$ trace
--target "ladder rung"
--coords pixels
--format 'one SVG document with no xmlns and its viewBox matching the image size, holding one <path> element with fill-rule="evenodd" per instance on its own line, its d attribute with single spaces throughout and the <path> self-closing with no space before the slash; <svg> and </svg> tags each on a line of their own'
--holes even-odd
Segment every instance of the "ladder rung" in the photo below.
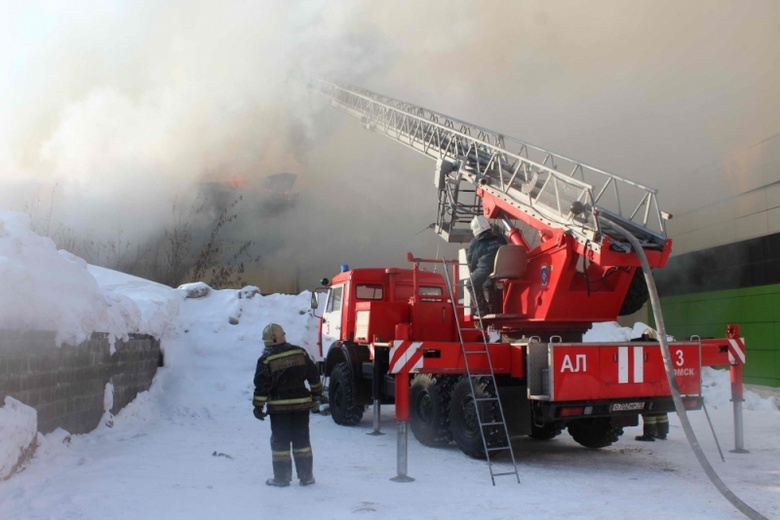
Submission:
<svg viewBox="0 0 780 520">
<path fill-rule="evenodd" d="M 495 421 L 497 422 L 482 423 L 482 427 L 496 426 L 506 424 L 502 421 Z"/>
<path fill-rule="evenodd" d="M 465 351 L 466 356 L 467 355 L 480 354 L 485 355 L 487 352 L 487 350 L 475 351 L 477 350 L 472 350 L 468 351 Z"/>
<path fill-rule="evenodd" d="M 497 476 L 516 475 L 517 475 L 517 472 L 516 472 L 508 471 L 510 472 L 506 472 L 492 473 L 493 477 Z"/>
<path fill-rule="evenodd" d="M 488 452 L 500 451 L 505 450 L 509 448 L 509 446 L 498 446 L 496 447 L 492 447 L 487 449 Z"/>
<path fill-rule="evenodd" d="M 497 401 L 498 401 L 498 398 L 493 397 L 489 397 L 487 398 L 475 398 L 474 400 L 477 402 Z"/>
</svg>

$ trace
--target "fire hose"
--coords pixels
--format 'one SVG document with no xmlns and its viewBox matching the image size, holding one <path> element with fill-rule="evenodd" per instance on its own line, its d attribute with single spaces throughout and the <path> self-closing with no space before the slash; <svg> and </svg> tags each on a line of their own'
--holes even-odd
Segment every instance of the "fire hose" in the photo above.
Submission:
<svg viewBox="0 0 780 520">
<path fill-rule="evenodd" d="M 641 245 L 636 237 L 624 228 L 612 222 L 604 222 L 611 228 L 626 238 L 638 254 L 647 286 L 657 328 L 659 341 L 667 378 L 671 391 L 676 412 L 679 418 L 689 444 L 701 466 L 709 479 L 722 495 L 743 514 L 752 520 L 768 520 L 767 518 L 749 506 L 732 492 L 720 478 L 711 465 L 703 451 L 688 419 L 676 379 L 669 349 L 665 327 L 661 310 L 661 305 L 648 260 Z"/>
</svg>

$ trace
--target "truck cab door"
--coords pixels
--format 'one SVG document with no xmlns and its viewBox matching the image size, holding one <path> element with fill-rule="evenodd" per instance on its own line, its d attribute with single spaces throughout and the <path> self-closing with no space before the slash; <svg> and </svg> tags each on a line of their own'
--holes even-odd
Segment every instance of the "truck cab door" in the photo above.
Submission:
<svg viewBox="0 0 780 520">
<path fill-rule="evenodd" d="M 321 336 L 321 342 L 323 353 L 327 352 L 327 349 L 336 341 L 341 339 L 343 301 L 344 285 L 339 286 L 332 286 L 328 292 L 322 317 Z"/>
</svg>

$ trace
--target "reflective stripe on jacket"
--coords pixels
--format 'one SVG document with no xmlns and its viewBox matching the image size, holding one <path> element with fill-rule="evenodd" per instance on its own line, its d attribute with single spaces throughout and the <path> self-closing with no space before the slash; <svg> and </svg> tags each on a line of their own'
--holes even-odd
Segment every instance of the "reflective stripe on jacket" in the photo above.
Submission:
<svg viewBox="0 0 780 520">
<path fill-rule="evenodd" d="M 255 406 L 267 406 L 268 413 L 281 413 L 309 409 L 312 404 L 312 395 L 318 397 L 322 392 L 322 386 L 316 366 L 307 353 L 303 348 L 287 343 L 265 348 L 258 361 L 254 379 L 255 388 L 253 402 Z M 305 386 L 308 381 L 309 387 Z"/>
</svg>

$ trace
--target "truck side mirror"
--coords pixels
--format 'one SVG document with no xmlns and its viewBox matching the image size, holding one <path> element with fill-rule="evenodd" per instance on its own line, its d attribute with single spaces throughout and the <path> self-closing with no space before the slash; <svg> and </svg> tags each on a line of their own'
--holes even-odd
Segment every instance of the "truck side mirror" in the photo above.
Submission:
<svg viewBox="0 0 780 520">
<path fill-rule="evenodd" d="M 323 315 L 316 313 L 319 309 L 320 305 L 320 296 L 325 294 L 328 289 L 323 287 L 318 287 L 313 290 L 311 294 L 311 302 L 312 316 L 319 318 Z"/>
</svg>

